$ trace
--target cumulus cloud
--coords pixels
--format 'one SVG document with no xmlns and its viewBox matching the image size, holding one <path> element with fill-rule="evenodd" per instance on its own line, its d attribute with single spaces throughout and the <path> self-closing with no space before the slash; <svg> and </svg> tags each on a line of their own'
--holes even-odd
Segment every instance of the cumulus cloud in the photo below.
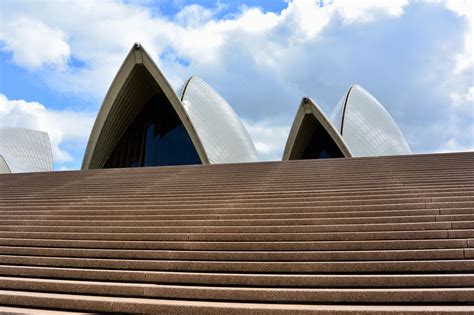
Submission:
<svg viewBox="0 0 474 315">
<path fill-rule="evenodd" d="M 100 102 L 131 45 L 138 41 L 147 49 L 176 89 L 191 75 L 197 74 L 210 83 L 234 108 L 245 121 L 263 159 L 280 159 L 288 132 L 301 96 L 310 95 L 328 113 L 351 84 L 359 83 L 376 96 L 397 121 L 415 153 L 472 148 L 473 135 L 465 132 L 473 129 L 471 86 L 474 60 L 472 50 L 472 1 L 455 1 L 362 0 L 357 2 L 346 0 L 290 0 L 286 8 L 277 13 L 250 6 L 243 6 L 237 11 L 222 15 L 223 6 L 183 5 L 177 15 L 165 16 L 149 7 L 146 1 L 138 5 L 119 1 L 94 2 L 86 0 L 62 2 L 4 1 L 0 41 L 4 50 L 11 51 L 15 63 L 30 69 L 35 69 L 41 78 L 53 88 L 64 93 L 96 98 L 88 110 L 97 110 Z M 53 43 L 62 43 L 70 49 L 56 49 L 53 57 L 39 57 L 40 61 L 28 61 L 20 47 L 28 47 L 28 36 L 17 36 L 5 30 L 19 17 L 40 24 Z M 32 35 L 31 25 L 24 32 Z M 59 66 L 42 68 L 46 64 Z"/>
<path fill-rule="evenodd" d="M 213 11 L 202 6 L 196 4 L 192 4 L 185 7 L 177 14 L 175 18 L 178 23 L 183 26 L 187 28 L 195 28 L 208 22 L 212 19 L 214 13 Z"/>
<path fill-rule="evenodd" d="M 456 71 L 459 72 L 466 70 L 472 69 L 474 65 L 474 2 L 470 0 L 449 0 L 443 2 L 446 7 L 450 10 L 454 12 L 458 15 L 464 18 L 468 26 L 469 31 L 466 32 L 464 36 L 464 50 L 460 52 L 456 55 L 457 60 Z"/>
<path fill-rule="evenodd" d="M 48 109 L 42 104 L 35 102 L 28 102 L 24 100 L 10 100 L 4 95 L 0 93 L 0 127 L 19 127 L 43 131 L 48 133 L 51 142 L 53 153 L 53 160 L 59 165 L 65 162 L 73 162 L 73 156 L 63 147 L 70 147 L 76 145 L 83 146 L 91 130 L 93 119 L 93 115 L 85 113 L 68 111 L 57 111 Z"/>
<path fill-rule="evenodd" d="M 260 121 L 256 123 L 244 121 L 244 125 L 248 131 L 253 141 L 260 158 L 264 160 L 281 160 L 290 128 L 284 125 L 282 126 L 276 122 L 264 121 Z"/>
<path fill-rule="evenodd" d="M 381 17 L 379 16 L 397 17 L 403 14 L 403 8 L 408 4 L 408 0 L 394 0 L 390 1 L 370 0 L 361 0 L 357 1 L 345 0 L 337 0 L 335 1 L 328 1 L 328 4 L 333 5 L 333 9 L 343 18 L 345 23 L 367 23 Z"/>
<path fill-rule="evenodd" d="M 18 65 L 33 69 L 37 69 L 47 65 L 62 68 L 66 65 L 70 52 L 70 48 L 66 41 L 66 35 L 62 30 L 50 27 L 41 21 L 30 17 L 19 17 L 2 22 L 0 30 L 0 40 L 4 44 L 0 46 L 2 50 L 11 52 L 13 56 L 13 61 Z"/>
<path fill-rule="evenodd" d="M 300 0 L 290 1 L 287 8 L 278 14 L 251 7 L 242 7 L 241 11 L 222 19 L 214 18 L 222 6 L 218 4 L 210 9 L 196 4 L 184 6 L 173 18 L 152 14 L 150 9 L 144 6 L 112 1 L 96 2 L 87 0 L 63 2 L 53 1 L 49 2 L 11 1 L 5 0 L 0 40 L 4 50 L 12 51 L 15 63 L 28 68 L 38 68 L 46 64 L 64 65 L 70 57 L 80 61 L 83 66 L 76 70 L 73 66 L 67 71 L 48 72 L 43 78 L 65 92 L 103 94 L 126 53 L 134 42 L 141 42 L 160 64 L 163 53 L 171 50 L 196 66 L 219 67 L 226 62 L 229 43 L 235 41 L 260 63 L 274 66 L 274 54 L 284 57 L 286 46 L 313 38 L 319 34 L 336 15 L 350 23 L 375 20 L 382 15 L 396 16 L 401 14 L 406 1 L 364 1 L 356 6 L 344 0 L 319 3 L 313 0 Z"/>
</svg>

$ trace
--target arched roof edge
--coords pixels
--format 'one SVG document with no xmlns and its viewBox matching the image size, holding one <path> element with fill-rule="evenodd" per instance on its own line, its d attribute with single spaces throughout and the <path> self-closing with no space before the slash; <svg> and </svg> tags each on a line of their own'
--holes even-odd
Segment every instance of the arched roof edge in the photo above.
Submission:
<svg viewBox="0 0 474 315">
<path fill-rule="evenodd" d="M 187 114 L 181 101 L 163 74 L 142 46 L 136 43 L 130 51 L 123 62 L 112 82 L 101 106 L 93 126 L 87 145 L 82 164 L 82 169 L 88 169 L 90 168 L 94 152 L 97 150 L 97 146 L 100 141 L 100 136 L 106 121 L 111 110 L 115 104 L 117 97 L 124 86 L 130 78 L 130 75 L 135 67 L 142 65 L 153 78 L 173 107 L 188 133 L 195 148 L 203 164 L 209 164 L 207 155 L 192 122 Z"/>
<path fill-rule="evenodd" d="M 284 161 L 289 160 L 290 156 L 294 149 L 294 144 L 295 144 L 297 135 L 301 127 L 305 115 L 312 114 L 315 118 L 323 127 L 341 151 L 345 157 L 352 157 L 352 153 L 342 137 L 323 112 L 319 107 L 315 101 L 308 97 L 304 97 L 301 102 L 292 125 L 285 147 L 282 160 Z"/>
</svg>

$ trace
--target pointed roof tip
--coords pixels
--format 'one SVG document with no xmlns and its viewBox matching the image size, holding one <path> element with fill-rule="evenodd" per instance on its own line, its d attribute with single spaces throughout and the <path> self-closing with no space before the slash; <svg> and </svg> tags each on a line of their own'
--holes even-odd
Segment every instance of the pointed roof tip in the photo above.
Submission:
<svg viewBox="0 0 474 315">
<path fill-rule="evenodd" d="M 343 107 L 344 109 L 347 104 L 347 100 L 349 99 L 351 92 L 355 89 L 361 90 L 365 91 L 365 89 L 360 85 L 356 83 L 352 83 L 343 95 Z"/>
<path fill-rule="evenodd" d="M 286 160 L 295 159 L 293 155 L 296 151 L 300 150 L 301 146 L 304 141 L 299 144 L 298 136 L 303 124 L 303 120 L 308 116 L 312 117 L 316 120 L 316 124 L 321 126 L 333 141 L 339 149 L 344 157 L 352 157 L 352 154 L 350 150 L 347 146 L 342 137 L 332 124 L 316 101 L 307 95 L 302 98 L 291 127 L 284 150 L 282 160 Z M 305 137 L 309 135 L 307 134 L 299 137 Z M 295 150 L 295 145 L 299 146 Z"/>
<path fill-rule="evenodd" d="M 185 82 L 183 93 L 183 97 L 187 86 L 191 81 L 195 82 L 197 81 L 204 85 L 209 87 L 209 88 L 215 92 L 221 97 L 219 93 L 217 93 L 213 87 L 205 80 L 199 76 L 198 76 L 194 74 L 188 78 Z"/>
<path fill-rule="evenodd" d="M 348 97 L 352 90 L 355 89 L 363 89 L 359 84 L 355 83 L 351 84 L 347 90 L 346 95 Z"/>
<path fill-rule="evenodd" d="M 305 96 L 301 99 L 300 106 L 303 110 L 305 114 L 310 114 L 316 112 L 321 112 L 321 108 L 320 110 L 318 103 L 315 100 L 308 96 Z"/>
<path fill-rule="evenodd" d="M 206 82 L 203 79 L 198 76 L 194 74 L 192 75 L 187 79 L 185 81 L 185 85 L 186 85 L 190 82 L 194 80 L 200 80 Z"/>
<path fill-rule="evenodd" d="M 142 45 L 138 42 L 135 42 L 133 46 L 134 49 L 137 50 L 142 49 Z"/>
<path fill-rule="evenodd" d="M 203 80 L 198 76 L 194 74 L 192 75 L 185 81 L 185 85 L 190 84 L 188 83 L 194 80 L 198 80 L 205 81 Z"/>
<path fill-rule="evenodd" d="M 180 100 L 181 101 L 185 100 L 184 99 L 184 96 L 187 88 L 191 81 L 194 80 L 198 79 L 202 81 L 204 81 L 203 80 L 199 78 L 199 77 L 195 75 L 191 75 L 188 79 L 186 79 L 182 87 L 178 92 Z"/>
</svg>

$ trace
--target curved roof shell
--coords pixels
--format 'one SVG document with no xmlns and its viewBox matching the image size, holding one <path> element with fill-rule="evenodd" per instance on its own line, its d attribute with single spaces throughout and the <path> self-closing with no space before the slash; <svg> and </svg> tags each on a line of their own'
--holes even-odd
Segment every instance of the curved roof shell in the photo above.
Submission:
<svg viewBox="0 0 474 315">
<path fill-rule="evenodd" d="M 53 171 L 53 162 L 51 144 L 47 133 L 39 131 L 22 128 L 0 128 L 0 172 L 9 173 L 36 172 Z"/>
<path fill-rule="evenodd" d="M 157 93 L 162 93 L 171 104 L 189 135 L 194 146 L 203 164 L 218 163 L 256 161 L 256 153 L 246 131 L 231 108 L 217 93 L 201 80 L 196 78 L 191 78 L 182 93 L 181 98 L 176 94 L 167 80 L 148 54 L 139 44 L 135 44 L 125 59 L 112 83 L 100 109 L 92 130 L 86 149 L 82 165 L 82 169 L 102 168 L 127 128 L 149 99 Z M 225 146 L 223 135 L 227 135 L 227 139 L 234 142 Z M 245 148 L 244 152 L 239 155 L 234 155 L 235 151 Z"/>
<path fill-rule="evenodd" d="M 398 126 L 390 115 L 375 97 L 358 85 L 352 85 L 336 107 L 333 122 L 352 153 L 354 157 L 369 156 L 400 155 L 411 154 L 411 151 L 405 138 Z"/>
<path fill-rule="evenodd" d="M 185 110 L 193 124 L 204 149 L 208 160 L 212 164 L 223 163 L 246 162 L 253 162 L 258 161 L 258 156 L 250 136 L 235 112 L 227 102 L 213 89 L 208 84 L 198 77 L 191 77 L 184 86 L 181 93 L 181 100 Z"/>
<path fill-rule="evenodd" d="M 188 133 L 203 164 L 207 164 L 208 160 L 199 138 L 191 121 L 183 107 L 180 100 L 169 83 L 148 54 L 139 44 L 135 44 L 125 59 L 113 81 L 105 97 L 91 132 L 83 160 L 82 169 L 91 169 L 102 168 L 129 125 L 151 97 L 158 93 L 162 93 L 168 99 Z"/>
<path fill-rule="evenodd" d="M 336 128 L 334 127 L 315 101 L 308 97 L 304 97 L 301 102 L 297 112 L 289 134 L 283 155 L 283 160 L 298 159 L 304 149 L 311 134 L 314 129 L 316 123 L 320 124 L 345 157 L 352 157 L 352 153 Z M 315 123 L 304 123 L 307 116 L 311 116 L 315 118 Z"/>
</svg>

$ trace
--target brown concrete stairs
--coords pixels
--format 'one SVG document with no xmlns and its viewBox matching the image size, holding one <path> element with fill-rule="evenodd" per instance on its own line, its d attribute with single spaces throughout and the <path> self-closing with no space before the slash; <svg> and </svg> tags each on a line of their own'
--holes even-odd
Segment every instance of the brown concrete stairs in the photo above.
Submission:
<svg viewBox="0 0 474 315">
<path fill-rule="evenodd" d="M 297 161 L 198 166 L 122 169 L 0 175 L 0 305 L 3 312 L 40 312 L 55 311 L 187 314 L 268 314 L 447 312 L 474 313 L 474 153 L 457 153 L 387 157 Z"/>
</svg>

